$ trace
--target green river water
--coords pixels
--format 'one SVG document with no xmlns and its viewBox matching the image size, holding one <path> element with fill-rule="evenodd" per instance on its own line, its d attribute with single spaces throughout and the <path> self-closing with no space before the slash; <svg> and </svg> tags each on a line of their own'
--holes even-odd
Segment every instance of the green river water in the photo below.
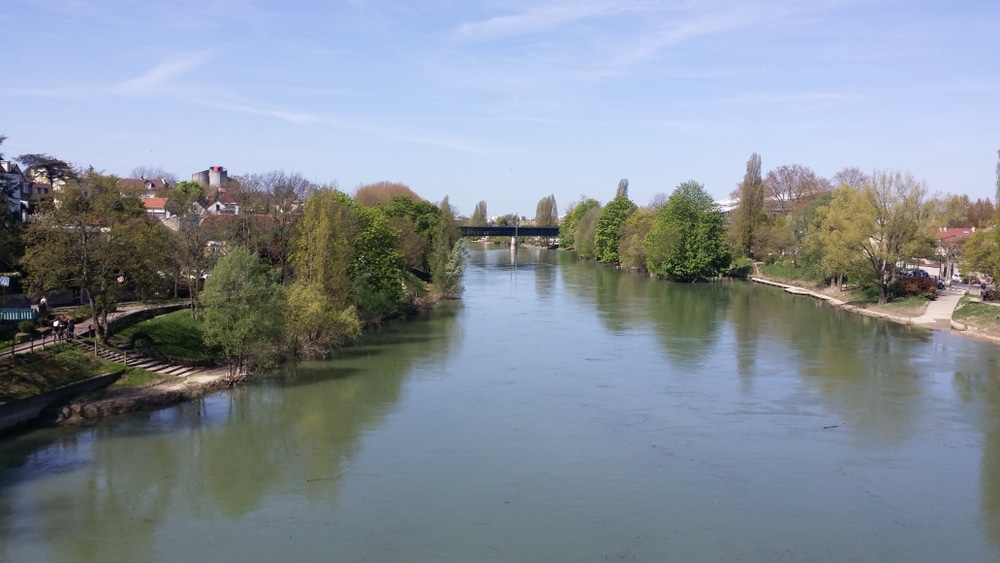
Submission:
<svg viewBox="0 0 1000 563">
<path fill-rule="evenodd" d="M 0 561 L 1000 561 L 1000 370 L 996 345 L 852 315 L 813 300 L 751 283 L 673 284 L 582 263 L 569 253 L 522 248 L 514 268 L 510 251 L 472 245 L 464 297 L 412 321 L 392 324 L 327 361 L 298 364 L 272 379 L 157 412 L 118 417 L 82 428 L 37 429 L 0 439 Z"/>
</svg>

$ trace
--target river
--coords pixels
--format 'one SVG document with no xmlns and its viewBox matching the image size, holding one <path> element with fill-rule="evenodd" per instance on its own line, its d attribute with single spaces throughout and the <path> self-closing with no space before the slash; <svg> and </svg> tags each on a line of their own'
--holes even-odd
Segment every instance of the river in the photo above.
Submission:
<svg viewBox="0 0 1000 563">
<path fill-rule="evenodd" d="M 837 310 L 819 302 L 750 283 L 672 284 L 584 263 L 566 252 L 521 249 L 515 268 L 510 251 L 471 245 L 465 296 L 413 321 L 391 324 L 327 361 L 298 364 L 271 379 L 170 409 L 114 418 L 83 428 L 37 429 L 0 440 L 0 561 L 812 561 L 1000 561 L 1000 370 L 996 346 L 942 332 L 902 326 Z"/>
</svg>

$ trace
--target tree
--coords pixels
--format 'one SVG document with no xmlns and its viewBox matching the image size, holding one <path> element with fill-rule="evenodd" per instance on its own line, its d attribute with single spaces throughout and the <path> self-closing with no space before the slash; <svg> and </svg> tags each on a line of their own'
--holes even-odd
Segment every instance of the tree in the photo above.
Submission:
<svg viewBox="0 0 1000 563">
<path fill-rule="evenodd" d="M 993 229 L 976 231 L 965 243 L 962 249 L 962 257 L 960 263 L 963 271 L 984 273 L 989 275 L 995 284 L 1000 278 L 1000 229 L 994 227 Z M 999 207 L 992 218 L 995 225 L 1000 224 L 1000 209 Z"/>
<path fill-rule="evenodd" d="M 77 172 L 73 170 L 72 166 L 68 163 L 46 154 L 21 154 L 17 159 L 24 167 L 25 175 L 34 181 L 47 183 L 55 187 L 60 183 L 64 183 L 78 176 Z"/>
<path fill-rule="evenodd" d="M 377 183 L 358 186 L 353 197 L 359 203 L 371 207 L 382 204 L 386 204 L 395 197 L 402 196 L 410 199 L 414 201 L 418 201 L 422 199 L 406 185 L 401 183 L 383 181 Z"/>
<path fill-rule="evenodd" d="M 597 224 L 603 209 L 599 206 L 588 208 L 581 216 L 576 226 L 576 230 L 573 238 L 576 250 L 579 256 L 584 258 L 593 259 L 596 257 L 596 238 Z"/>
<path fill-rule="evenodd" d="M 857 167 L 848 167 L 840 171 L 833 176 L 833 180 L 837 186 L 846 186 L 860 191 L 870 179 L 867 174 Z"/>
<path fill-rule="evenodd" d="M 139 194 L 124 192 L 116 186 L 117 179 L 88 171 L 79 178 L 68 181 L 59 192 L 58 206 L 49 201 L 44 204 L 44 213 L 38 214 L 25 230 L 26 250 L 21 262 L 28 275 L 28 284 L 32 291 L 58 290 L 70 287 L 81 289 L 90 306 L 98 336 L 107 338 L 107 314 L 113 310 L 122 288 L 129 286 L 138 289 L 158 278 L 157 272 L 167 268 L 164 240 L 168 240 L 169 235 L 161 223 L 148 217 Z"/>
<path fill-rule="evenodd" d="M 431 271 L 434 290 L 438 295 L 454 298 L 459 296 L 464 289 L 461 282 L 465 264 L 464 248 L 452 207 L 446 195 L 440 205 L 439 219 L 436 223 L 433 238 L 433 249 L 431 259 Z"/>
<path fill-rule="evenodd" d="M 158 179 L 162 179 L 168 184 L 178 184 L 178 179 L 175 173 L 168 172 L 161 168 L 151 165 L 141 165 L 133 168 L 130 173 L 130 178 Z"/>
<path fill-rule="evenodd" d="M 765 195 L 763 182 L 761 178 L 761 159 L 757 153 L 753 153 L 747 162 L 745 177 L 739 188 L 739 206 L 736 213 L 733 226 L 734 246 L 741 255 L 750 258 L 754 257 L 758 242 L 757 238 L 760 227 L 765 223 L 767 218 L 764 206 Z"/>
<path fill-rule="evenodd" d="M 656 210 L 644 207 L 632 213 L 622 225 L 619 231 L 619 262 L 623 269 L 639 271 L 647 271 L 647 258 L 644 246 L 645 238 L 654 227 L 656 218 Z"/>
<path fill-rule="evenodd" d="M 889 301 L 889 285 L 893 278 L 897 262 L 912 257 L 918 248 L 926 244 L 928 236 L 927 207 L 924 199 L 927 189 L 910 175 L 900 172 L 876 171 L 860 191 L 847 187 L 838 188 L 828 210 L 823 214 L 821 226 L 824 254 L 829 266 L 846 269 L 853 269 L 868 282 L 878 287 L 879 303 L 883 304 Z"/>
<path fill-rule="evenodd" d="M 178 277 L 183 280 L 188 290 L 191 313 L 194 318 L 199 318 L 199 301 L 198 297 L 203 280 L 212 269 L 220 256 L 220 248 L 216 245 L 210 245 L 211 239 L 209 231 L 195 219 L 183 218 L 180 222 L 179 230 L 172 236 L 171 252 Z"/>
<path fill-rule="evenodd" d="M 484 226 L 488 224 L 487 205 L 486 201 L 481 201 L 477 203 L 469 221 L 469 226 Z"/>
<path fill-rule="evenodd" d="M 344 193 L 332 188 L 322 188 L 305 199 L 298 237 L 294 241 L 291 261 L 294 274 L 289 292 L 288 309 L 288 323 L 291 339 L 305 357 L 321 357 L 331 348 L 360 336 L 361 324 L 352 300 L 352 283 L 349 271 L 354 258 L 352 240 L 362 229 L 361 221 L 354 209 L 355 203 Z"/>
<path fill-rule="evenodd" d="M 627 178 L 622 178 L 619 182 L 617 187 L 616 194 L 616 198 L 619 197 L 627 199 L 628 195 L 629 182 Z"/>
<path fill-rule="evenodd" d="M 796 164 L 784 165 L 776 169 L 769 171 L 764 181 L 767 197 L 775 204 L 780 215 L 787 215 L 796 208 L 800 207 L 825 189 L 827 182 L 816 175 L 810 168 Z"/>
<path fill-rule="evenodd" d="M 558 211 L 554 194 L 541 199 L 536 206 L 536 214 L 535 218 L 536 226 L 543 227 L 558 226 Z"/>
<path fill-rule="evenodd" d="M 600 204 L 596 199 L 582 197 L 580 202 L 571 205 L 564 218 L 560 226 L 559 235 L 559 243 L 562 248 L 574 248 L 576 241 L 576 235 L 579 224 L 581 220 L 591 209 L 600 208 Z"/>
<path fill-rule="evenodd" d="M 636 209 L 636 205 L 628 199 L 626 195 L 618 195 L 602 209 L 596 225 L 594 254 L 598 262 L 617 265 L 619 261 L 619 253 L 618 244 L 620 227 Z M 621 183 L 618 190 L 621 191 Z M 625 192 L 627 193 L 627 182 Z"/>
<path fill-rule="evenodd" d="M 694 181 L 687 181 L 676 188 L 658 214 L 655 227 L 646 238 L 645 244 L 649 271 L 655 274 L 677 280 L 688 281 L 719 275 L 730 263 L 730 253 L 727 243 L 724 219 L 713 199 L 700 184 Z"/>
<path fill-rule="evenodd" d="M 282 333 L 285 294 L 274 273 L 256 256 L 244 248 L 238 247 L 219 260 L 205 284 L 204 290 L 201 295 L 204 338 L 207 344 L 219 347 L 229 362 L 229 374 L 231 379 L 243 377 L 252 369 L 254 361 L 271 349 Z"/>
<path fill-rule="evenodd" d="M 192 204 L 196 202 L 204 202 L 206 193 L 204 187 L 196 182 L 190 181 L 182 181 L 170 190 L 166 206 L 166 210 L 175 215 L 184 216 L 190 213 Z"/>
</svg>

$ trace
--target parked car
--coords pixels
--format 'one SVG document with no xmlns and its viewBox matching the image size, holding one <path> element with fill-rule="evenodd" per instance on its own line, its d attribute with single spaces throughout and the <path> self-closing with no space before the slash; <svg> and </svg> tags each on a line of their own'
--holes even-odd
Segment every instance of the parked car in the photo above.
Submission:
<svg viewBox="0 0 1000 563">
<path fill-rule="evenodd" d="M 953 274 L 952 277 L 952 282 L 955 283 L 962 283 L 962 278 L 961 276 L 957 274 Z"/>
</svg>

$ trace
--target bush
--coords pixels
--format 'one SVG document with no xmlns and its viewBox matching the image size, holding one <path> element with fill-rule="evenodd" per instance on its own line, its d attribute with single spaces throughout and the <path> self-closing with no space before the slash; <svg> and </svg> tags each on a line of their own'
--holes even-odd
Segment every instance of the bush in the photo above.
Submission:
<svg viewBox="0 0 1000 563">
<path fill-rule="evenodd" d="M 748 277 L 754 272 L 753 263 L 749 258 L 743 257 L 735 259 L 731 264 L 729 270 L 728 275 L 732 277 Z"/>
<path fill-rule="evenodd" d="M 890 283 L 889 290 L 890 298 L 894 299 L 912 296 L 924 296 L 933 297 L 936 293 L 936 283 L 934 279 L 930 277 L 904 277 L 895 279 Z"/>
<path fill-rule="evenodd" d="M 36 325 L 35 321 L 21 321 L 18 325 L 18 331 L 25 334 L 32 335 L 34 334 L 36 329 Z"/>
</svg>

